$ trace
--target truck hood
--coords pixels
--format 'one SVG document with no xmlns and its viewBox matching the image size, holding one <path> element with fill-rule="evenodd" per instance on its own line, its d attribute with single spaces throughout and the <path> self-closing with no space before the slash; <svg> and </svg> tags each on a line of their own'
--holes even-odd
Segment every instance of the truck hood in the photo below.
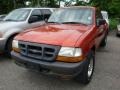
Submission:
<svg viewBox="0 0 120 90">
<path fill-rule="evenodd" d="M 69 47 L 74 47 L 79 38 L 88 30 L 92 27 L 91 26 L 87 26 L 73 25 L 45 25 L 47 26 L 42 26 L 38 28 L 36 28 L 32 30 L 24 32 L 18 35 L 15 39 L 29 42 L 39 43 L 48 44 L 57 45 Z"/>
<path fill-rule="evenodd" d="M 17 28 L 23 25 L 23 22 L 18 22 L 6 21 L 1 21 L 0 24 L 0 32 L 5 33 L 5 32 L 11 30 L 9 29 Z"/>
</svg>

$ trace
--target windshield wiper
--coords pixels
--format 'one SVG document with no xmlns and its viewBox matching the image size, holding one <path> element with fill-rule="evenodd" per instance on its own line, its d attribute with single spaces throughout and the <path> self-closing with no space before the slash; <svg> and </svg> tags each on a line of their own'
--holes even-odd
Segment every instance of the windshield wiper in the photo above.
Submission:
<svg viewBox="0 0 120 90">
<path fill-rule="evenodd" d="M 7 21 L 16 21 L 18 20 L 9 19 L 4 20 Z"/>
<path fill-rule="evenodd" d="M 87 24 L 80 22 L 62 22 L 62 24 L 78 24 L 87 25 Z"/>
<path fill-rule="evenodd" d="M 54 22 L 50 21 L 52 22 L 46 22 L 49 23 L 61 24 L 60 22 L 56 22 L 52 21 Z"/>
</svg>

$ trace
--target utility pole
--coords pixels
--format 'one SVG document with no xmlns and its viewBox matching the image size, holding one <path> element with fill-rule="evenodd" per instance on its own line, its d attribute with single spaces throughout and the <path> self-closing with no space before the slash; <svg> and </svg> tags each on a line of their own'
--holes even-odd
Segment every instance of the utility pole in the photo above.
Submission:
<svg viewBox="0 0 120 90">
<path fill-rule="evenodd" d="M 62 1 L 60 0 L 59 1 L 59 8 L 61 6 L 60 2 Z"/>
<path fill-rule="evenodd" d="M 40 6 L 39 1 L 40 0 L 37 0 L 37 6 L 39 7 Z"/>
<path fill-rule="evenodd" d="M 17 1 L 13 0 L 14 8 L 15 10 L 16 6 L 16 2 Z"/>
<path fill-rule="evenodd" d="M 45 8 L 46 6 L 47 1 L 45 0 L 43 0 L 44 6 Z"/>
</svg>

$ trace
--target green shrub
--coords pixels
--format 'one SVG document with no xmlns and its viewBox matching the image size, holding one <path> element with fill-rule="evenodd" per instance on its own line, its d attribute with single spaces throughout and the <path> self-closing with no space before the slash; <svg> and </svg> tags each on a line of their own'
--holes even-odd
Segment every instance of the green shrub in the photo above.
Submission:
<svg viewBox="0 0 120 90">
<path fill-rule="evenodd" d="M 115 30 L 116 29 L 118 24 L 119 24 L 119 20 L 114 18 L 115 19 L 111 18 L 113 19 L 110 19 L 110 28 L 111 30 Z"/>
</svg>

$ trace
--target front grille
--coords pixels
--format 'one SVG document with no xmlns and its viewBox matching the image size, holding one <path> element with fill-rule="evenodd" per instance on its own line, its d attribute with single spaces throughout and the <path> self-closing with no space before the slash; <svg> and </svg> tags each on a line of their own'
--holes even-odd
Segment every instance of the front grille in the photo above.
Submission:
<svg viewBox="0 0 120 90">
<path fill-rule="evenodd" d="M 60 49 L 60 46 L 56 46 L 43 44 L 39 44 L 27 42 L 19 42 L 20 54 L 28 57 L 33 58 L 37 60 L 50 61 L 54 61 L 56 58 Z"/>
</svg>

